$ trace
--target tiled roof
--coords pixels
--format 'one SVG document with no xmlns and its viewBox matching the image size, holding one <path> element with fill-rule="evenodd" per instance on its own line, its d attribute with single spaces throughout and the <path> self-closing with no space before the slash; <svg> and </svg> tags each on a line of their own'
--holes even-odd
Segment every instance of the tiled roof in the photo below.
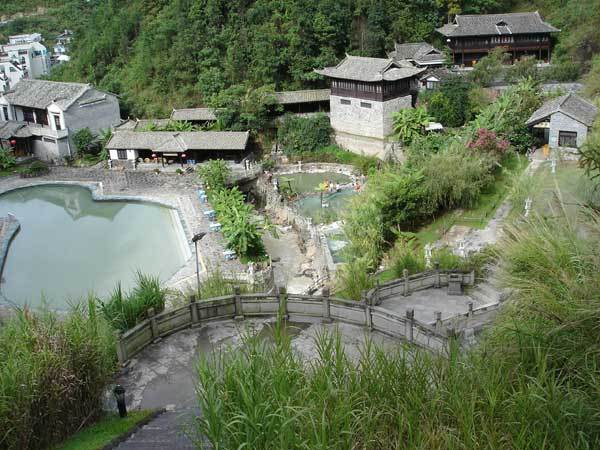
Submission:
<svg viewBox="0 0 600 450">
<path fill-rule="evenodd" d="M 28 130 L 28 126 L 26 122 L 12 121 L 5 121 L 0 123 L 0 139 L 5 140 L 15 137 L 27 137 L 31 136 L 31 132 Z"/>
<path fill-rule="evenodd" d="M 92 87 L 88 84 L 58 82 L 42 80 L 21 79 L 12 90 L 4 94 L 9 103 L 15 105 L 34 108 L 45 109 L 54 101 L 63 109 L 67 108 L 89 89 Z"/>
<path fill-rule="evenodd" d="M 423 72 L 426 69 L 417 68 L 407 62 L 397 61 L 393 59 L 362 57 L 348 55 L 336 67 L 329 67 L 319 70 L 315 70 L 316 73 L 333 78 L 370 82 L 383 81 L 394 81 L 415 76 Z"/>
<path fill-rule="evenodd" d="M 519 34 L 532 33 L 549 33 L 561 31 L 544 21 L 543 21 L 539 13 L 535 12 L 496 14 L 476 15 L 457 15 L 453 23 L 447 24 L 436 30 L 446 37 L 492 35 Z"/>
<path fill-rule="evenodd" d="M 213 108 L 189 108 L 185 109 L 174 109 L 171 114 L 171 119 L 178 121 L 216 121 L 217 119 Z"/>
<path fill-rule="evenodd" d="M 429 44 L 424 42 L 417 43 L 405 43 L 403 44 L 395 43 L 395 50 L 389 53 L 389 57 L 399 60 L 413 60 L 420 63 L 435 62 L 444 62 L 445 57 L 443 53 Z"/>
<path fill-rule="evenodd" d="M 330 96 L 330 89 L 316 89 L 314 90 L 305 90 L 289 91 L 275 92 L 275 99 L 278 104 L 291 104 L 304 103 L 328 101 Z"/>
<path fill-rule="evenodd" d="M 180 153 L 189 150 L 244 150 L 247 145 L 249 137 L 249 132 L 169 132 L 159 131 L 139 132 L 128 130 L 116 130 L 107 145 L 107 149 L 141 149 L 162 152 L 176 152 Z"/>
<path fill-rule="evenodd" d="M 527 122 L 527 125 L 533 125 L 544 120 L 554 113 L 561 112 L 570 117 L 588 126 L 592 126 L 599 109 L 590 102 L 575 94 L 571 93 L 551 100 L 543 104 L 539 109 L 534 112 Z"/>
</svg>

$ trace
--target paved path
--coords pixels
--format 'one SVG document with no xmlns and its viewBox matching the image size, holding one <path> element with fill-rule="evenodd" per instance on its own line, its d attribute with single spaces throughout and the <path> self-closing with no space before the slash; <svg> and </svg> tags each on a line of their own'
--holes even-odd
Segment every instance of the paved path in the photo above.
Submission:
<svg viewBox="0 0 600 450">
<path fill-rule="evenodd" d="M 193 449 L 192 440 L 186 434 L 194 431 L 194 418 L 200 415 L 195 389 L 197 382 L 196 369 L 197 359 L 214 351 L 234 351 L 242 345 L 244 334 L 260 335 L 267 339 L 271 338 L 270 325 L 274 319 L 248 319 L 240 322 L 230 320 L 208 323 L 198 328 L 185 329 L 147 347 L 134 358 L 126 370 L 116 381 L 125 387 L 127 404 L 130 410 L 140 408 L 166 408 L 170 411 L 150 422 L 117 448 L 122 449 Z M 324 331 L 338 330 L 347 355 L 354 360 L 358 359 L 367 335 L 373 343 L 391 351 L 398 348 L 401 342 L 378 333 L 368 333 L 361 327 L 345 324 L 306 324 L 289 324 L 287 329 L 292 338 L 292 347 L 306 362 L 313 361 L 319 356 L 313 339 Z"/>
</svg>

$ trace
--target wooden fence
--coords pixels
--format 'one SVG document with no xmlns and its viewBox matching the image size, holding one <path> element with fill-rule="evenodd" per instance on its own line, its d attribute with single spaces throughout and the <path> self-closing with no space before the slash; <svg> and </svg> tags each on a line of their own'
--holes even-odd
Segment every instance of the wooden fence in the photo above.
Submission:
<svg viewBox="0 0 600 450">
<path fill-rule="evenodd" d="M 330 297 L 327 288 L 321 296 L 287 294 L 284 289 L 280 288 L 273 294 L 240 294 L 237 288 L 236 294 L 199 301 L 192 297 L 187 305 L 155 314 L 149 310 L 149 318 L 119 336 L 117 340 L 117 352 L 120 363 L 125 363 L 148 345 L 166 336 L 188 327 L 199 326 L 209 321 L 232 319 L 240 320 L 255 317 L 272 317 L 280 315 L 286 320 L 293 322 L 326 323 L 339 322 L 362 326 L 369 330 L 383 333 L 437 352 L 445 352 L 448 347 L 448 338 L 442 330 L 436 330 L 414 319 L 414 311 L 407 311 L 405 316 L 378 306 L 366 299 L 360 302 L 338 298 Z M 384 296 L 393 289 L 390 283 L 382 286 Z"/>
</svg>

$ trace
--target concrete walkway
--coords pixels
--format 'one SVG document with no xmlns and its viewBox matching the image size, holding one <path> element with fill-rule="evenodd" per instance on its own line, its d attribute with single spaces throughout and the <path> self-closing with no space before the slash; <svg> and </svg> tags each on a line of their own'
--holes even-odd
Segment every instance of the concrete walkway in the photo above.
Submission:
<svg viewBox="0 0 600 450">
<path fill-rule="evenodd" d="M 146 348 L 133 359 L 116 381 L 125 387 L 128 409 L 165 408 L 169 411 L 150 422 L 117 448 L 122 449 L 156 449 L 160 448 L 179 449 L 193 449 L 192 441 L 198 438 L 194 433 L 194 418 L 200 415 L 195 389 L 197 384 L 196 365 L 199 358 L 210 355 L 214 351 L 235 351 L 243 342 L 243 335 L 260 335 L 270 340 L 273 319 L 249 319 L 241 322 L 225 321 L 208 323 L 198 328 L 186 329 L 170 336 Z M 358 360 L 367 335 L 373 343 L 389 351 L 400 348 L 402 342 L 377 333 L 368 333 L 361 327 L 345 324 L 305 324 L 288 324 L 287 331 L 292 337 L 292 347 L 305 362 L 313 361 L 319 356 L 315 344 L 315 337 L 324 331 L 332 332 L 338 330 L 347 355 L 353 360 Z"/>
</svg>

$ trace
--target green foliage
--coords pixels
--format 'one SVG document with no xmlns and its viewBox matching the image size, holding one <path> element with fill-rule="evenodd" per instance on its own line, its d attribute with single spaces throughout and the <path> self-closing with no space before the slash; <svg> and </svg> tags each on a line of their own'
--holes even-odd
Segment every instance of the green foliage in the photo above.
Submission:
<svg viewBox="0 0 600 450">
<path fill-rule="evenodd" d="M 477 84 L 486 87 L 491 85 L 495 81 L 503 79 L 505 74 L 505 64 L 509 56 L 502 47 L 497 47 L 490 51 L 488 55 L 480 59 L 475 65 L 470 75 L 471 80 Z"/>
<path fill-rule="evenodd" d="M 68 313 L 59 317 L 55 313 L 24 310 L 15 311 L 15 316 L 6 320 L 0 329 L 0 447 L 10 450 L 38 450 L 60 441 L 74 432 L 84 423 L 93 421 L 101 415 L 104 390 L 116 367 L 116 358 L 113 333 L 110 327 L 96 311 L 92 299 L 87 310 L 82 306 L 73 307 Z"/>
<path fill-rule="evenodd" d="M 98 304 L 105 319 L 113 328 L 121 331 L 125 331 L 135 326 L 139 321 L 144 320 L 147 316 L 148 309 L 153 308 L 155 313 L 163 312 L 165 305 L 165 290 L 161 288 L 159 279 L 138 272 L 136 275 L 136 286 L 129 292 L 123 292 L 120 282 L 115 288 L 109 299 L 105 301 L 97 299 Z"/>
<path fill-rule="evenodd" d="M 287 154 L 301 154 L 307 152 L 316 152 L 322 148 L 328 146 L 330 143 L 331 128 L 329 118 L 324 114 L 320 114 L 313 117 L 298 117 L 291 115 L 286 115 L 278 128 L 277 135 L 279 143 L 283 151 Z"/>
<path fill-rule="evenodd" d="M 318 356 L 306 362 L 292 346 L 290 337 L 282 323 L 275 324 L 273 342 L 256 337 L 247 337 L 237 352 L 219 352 L 201 359 L 198 366 L 200 408 L 204 414 L 198 423 L 199 431 L 216 448 L 272 448 L 275 435 L 278 448 L 354 448 L 367 449 L 458 448 L 483 449 L 596 448 L 600 443 L 600 402 L 597 372 L 599 360 L 597 325 L 599 318 L 600 260 L 597 254 L 599 230 L 597 217 L 583 225 L 592 227 L 589 233 L 579 233 L 564 217 L 557 221 L 538 220 L 512 228 L 500 246 L 507 283 L 516 290 L 501 312 L 496 327 L 482 337 L 481 346 L 469 351 L 454 349 L 442 357 L 412 347 L 399 347 L 398 351 L 378 347 L 368 340 L 356 359 L 347 354 L 339 332 L 318 334 L 314 343 Z"/>
<path fill-rule="evenodd" d="M 274 169 L 276 164 L 275 162 L 276 161 L 271 158 L 266 158 L 261 161 L 262 169 L 266 171 L 270 171 Z"/>
<path fill-rule="evenodd" d="M 157 412 L 154 410 L 134 410 L 129 412 L 126 418 L 122 418 L 115 414 L 108 414 L 91 425 L 84 428 L 70 437 L 64 442 L 57 446 L 52 448 L 52 450 L 96 450 L 104 448 L 112 442 L 125 434 L 133 431 L 139 426 L 148 421 Z"/>
<path fill-rule="evenodd" d="M 252 205 L 245 203 L 243 194 L 239 191 L 237 187 L 230 189 L 213 190 L 209 195 L 209 199 L 216 212 L 218 219 L 222 226 L 222 230 L 227 242 L 227 247 L 235 251 L 240 257 L 247 258 L 261 258 L 265 255 L 265 251 L 258 225 L 254 217 L 254 209 Z"/>
<path fill-rule="evenodd" d="M 460 78 L 454 77 L 442 82 L 437 90 L 431 96 L 427 102 L 427 109 L 434 119 L 448 127 L 457 127 L 462 125 L 467 121 L 471 119 L 472 108 L 470 104 L 470 100 L 469 93 L 473 86 Z"/>
<path fill-rule="evenodd" d="M 231 170 L 226 161 L 219 159 L 212 159 L 198 167 L 197 170 L 199 176 L 201 180 L 209 190 L 220 190 L 225 187 L 231 172 Z"/>
<path fill-rule="evenodd" d="M 6 148 L 0 147 L 0 170 L 7 170 L 11 169 L 16 166 L 16 159 L 13 154 L 11 150 Z"/>
<path fill-rule="evenodd" d="M 581 168 L 585 169 L 586 175 L 593 179 L 600 177 L 600 120 L 598 120 L 593 129 L 588 135 L 583 145 L 579 151 L 580 155 L 579 163 Z"/>
<path fill-rule="evenodd" d="M 596 55 L 593 59 L 591 69 L 586 75 L 584 79 L 585 87 L 585 92 L 590 98 L 594 98 L 600 96 L 600 55 Z"/>
<path fill-rule="evenodd" d="M 426 127 L 432 120 L 425 108 L 421 107 L 411 108 L 403 109 L 392 114 L 393 121 L 394 135 L 402 144 L 406 146 L 410 145 L 413 140 L 423 135 Z"/>
<path fill-rule="evenodd" d="M 529 79 L 536 80 L 540 78 L 540 75 L 537 68 L 538 60 L 534 57 L 524 57 L 517 61 L 510 67 L 507 69 L 506 78 L 507 83 L 515 83 Z"/>
<path fill-rule="evenodd" d="M 77 149 L 78 153 L 82 154 L 97 153 L 97 146 L 95 145 L 97 141 L 97 137 L 90 129 L 86 127 L 79 130 L 73 134 L 73 140 Z"/>
</svg>

